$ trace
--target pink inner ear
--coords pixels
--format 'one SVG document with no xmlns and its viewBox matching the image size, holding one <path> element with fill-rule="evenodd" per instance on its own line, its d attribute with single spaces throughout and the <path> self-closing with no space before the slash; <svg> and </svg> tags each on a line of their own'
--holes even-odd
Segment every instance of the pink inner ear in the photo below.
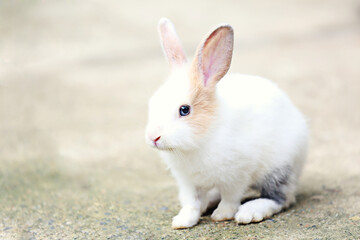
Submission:
<svg viewBox="0 0 360 240">
<path fill-rule="evenodd" d="M 204 82 L 205 87 L 207 84 L 208 79 L 213 75 L 216 69 L 216 65 L 217 63 L 216 61 L 218 57 L 216 51 L 218 47 L 220 40 L 215 38 L 212 43 L 209 44 L 207 48 L 207 52 L 206 57 L 204 53 L 204 55 L 206 58 L 207 59 L 203 59 L 203 66 Z"/>
<path fill-rule="evenodd" d="M 206 41 L 202 50 L 202 69 L 204 85 L 206 86 L 209 80 L 215 79 L 216 81 L 220 80 L 227 71 L 230 65 L 232 54 L 232 31 L 229 35 L 228 29 L 218 29 L 218 31 L 214 31 Z"/>
<path fill-rule="evenodd" d="M 203 66 L 204 80 L 204 85 L 206 86 L 208 80 L 214 73 L 217 67 L 212 65 L 216 64 L 216 55 L 214 54 L 210 54 L 212 55 L 207 57 L 209 58 L 206 62 L 206 66 Z"/>
</svg>

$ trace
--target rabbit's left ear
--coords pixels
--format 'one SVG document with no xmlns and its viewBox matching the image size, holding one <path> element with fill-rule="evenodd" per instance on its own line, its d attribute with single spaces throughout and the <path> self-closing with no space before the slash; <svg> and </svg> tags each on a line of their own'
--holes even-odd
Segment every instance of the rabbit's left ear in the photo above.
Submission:
<svg viewBox="0 0 360 240">
<path fill-rule="evenodd" d="M 161 18 L 158 24 L 158 29 L 163 50 L 167 59 L 167 60 L 172 68 L 183 64 L 187 62 L 186 57 L 180 40 L 177 35 L 174 27 L 170 20 L 169 20 L 165 18 Z"/>
<path fill-rule="evenodd" d="M 201 85 L 207 87 L 207 85 L 215 86 L 218 81 L 226 74 L 230 66 L 232 57 L 233 49 L 234 36 L 232 27 L 229 25 L 221 25 L 214 30 L 205 40 L 198 48 L 195 57 L 192 67 L 192 73 L 195 74 L 196 81 L 201 81 Z"/>
</svg>

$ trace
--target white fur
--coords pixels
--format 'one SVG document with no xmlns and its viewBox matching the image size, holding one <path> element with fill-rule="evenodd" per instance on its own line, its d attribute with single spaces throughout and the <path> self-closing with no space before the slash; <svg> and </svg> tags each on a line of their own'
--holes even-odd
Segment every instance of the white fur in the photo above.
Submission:
<svg viewBox="0 0 360 240">
<path fill-rule="evenodd" d="M 149 104 L 149 122 L 147 128 L 147 143 L 154 147 L 152 139 L 161 136 L 157 144 L 162 158 L 169 167 L 179 186 L 179 197 L 182 208 L 178 215 L 173 219 L 173 228 L 185 228 L 194 226 L 211 201 L 212 203 L 221 194 L 221 202 L 212 215 L 213 220 L 218 221 L 235 218 L 238 223 L 247 223 L 269 217 L 294 201 L 295 185 L 301 170 L 306 153 L 307 139 L 307 129 L 306 122 L 303 116 L 284 93 L 274 83 L 260 77 L 236 74 L 227 74 L 217 85 L 218 112 L 207 133 L 199 137 L 189 125 L 184 118 L 179 118 L 178 107 L 189 102 L 189 92 L 188 67 L 184 65 L 174 70 L 162 87 L 152 97 Z M 240 206 L 240 202 L 248 188 L 257 183 L 274 170 L 288 165 L 293 168 L 292 181 L 287 192 L 287 202 L 282 206 L 269 199 L 257 199 Z"/>
</svg>

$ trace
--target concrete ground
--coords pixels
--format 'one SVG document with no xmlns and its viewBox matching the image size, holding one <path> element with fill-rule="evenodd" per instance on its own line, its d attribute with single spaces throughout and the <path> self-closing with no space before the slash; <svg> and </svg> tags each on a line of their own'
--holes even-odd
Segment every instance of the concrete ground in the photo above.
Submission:
<svg viewBox="0 0 360 240">
<path fill-rule="evenodd" d="M 18 1 L 5 0 L 0 3 L 0 239 L 256 239 L 360 239 L 360 2 L 356 0 L 230 1 L 107 1 Z M 288 210 L 258 224 L 238 226 L 233 222 L 212 223 L 207 215 L 192 229 L 177 231 L 171 229 L 171 219 L 179 209 L 176 184 L 155 150 L 148 148 L 144 142 L 144 129 L 147 113 L 147 100 L 169 72 L 163 58 L 156 30 L 157 21 L 164 16 L 169 17 L 175 24 L 189 55 L 208 31 L 215 25 L 224 22 L 232 24 L 235 30 L 235 50 L 231 71 L 260 75 L 272 79 L 285 90 L 308 118 L 312 133 L 309 157 L 299 188 L 298 203 Z"/>
</svg>

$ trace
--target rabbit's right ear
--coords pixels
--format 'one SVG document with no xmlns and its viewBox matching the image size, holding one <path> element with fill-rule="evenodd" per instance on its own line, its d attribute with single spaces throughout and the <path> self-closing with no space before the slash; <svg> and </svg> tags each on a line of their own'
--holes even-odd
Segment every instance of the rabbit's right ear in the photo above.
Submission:
<svg viewBox="0 0 360 240">
<path fill-rule="evenodd" d="M 163 50 L 167 59 L 167 60 L 172 68 L 183 64 L 187 61 L 182 45 L 177 35 L 174 27 L 172 23 L 168 19 L 164 18 L 163 18 L 159 20 L 158 29 L 160 37 Z"/>
<path fill-rule="evenodd" d="M 195 83 L 201 86 L 208 87 L 214 89 L 216 84 L 227 72 L 230 66 L 232 57 L 233 49 L 234 35 L 233 30 L 231 26 L 227 24 L 224 24 L 219 26 L 209 34 L 205 41 L 200 44 L 195 55 L 195 58 L 192 67 L 195 79 Z"/>
</svg>

